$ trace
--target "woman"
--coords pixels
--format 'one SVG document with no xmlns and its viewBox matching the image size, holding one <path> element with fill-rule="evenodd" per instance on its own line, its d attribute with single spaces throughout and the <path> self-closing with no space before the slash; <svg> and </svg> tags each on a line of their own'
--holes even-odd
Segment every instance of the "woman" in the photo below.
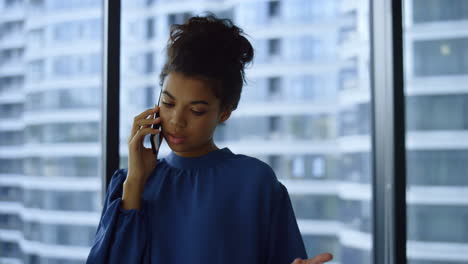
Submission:
<svg viewBox="0 0 468 264">
<path fill-rule="evenodd" d="M 321 263 L 331 259 L 331 254 L 322 254 L 313 259 L 305 260 L 307 255 L 286 188 L 280 183 L 269 165 L 255 158 L 231 152 L 228 147 L 219 149 L 213 141 L 213 134 L 218 124 L 225 122 L 237 107 L 244 81 L 244 66 L 253 60 L 253 48 L 240 29 L 229 20 L 221 20 L 212 15 L 205 17 L 193 17 L 185 24 L 172 26 L 167 49 L 167 61 L 160 75 L 162 90 L 159 106 L 145 111 L 135 117 L 129 141 L 129 161 L 127 169 L 119 169 L 112 176 L 94 243 L 86 263 L 144 263 L 173 264 L 185 263 L 198 264 L 215 263 L 258 264 Z M 151 150 L 143 147 L 145 135 L 162 133 L 172 151 L 164 159 L 156 159 Z M 161 130 L 150 128 L 154 124 L 160 124 Z M 150 118 L 159 111 L 160 118 Z"/>
</svg>

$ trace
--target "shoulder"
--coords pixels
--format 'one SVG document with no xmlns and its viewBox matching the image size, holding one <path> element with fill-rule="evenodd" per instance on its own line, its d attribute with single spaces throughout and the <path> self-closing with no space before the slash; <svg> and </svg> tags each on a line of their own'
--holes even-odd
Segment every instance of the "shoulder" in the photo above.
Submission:
<svg viewBox="0 0 468 264">
<path fill-rule="evenodd" d="M 269 186 L 271 187 L 279 183 L 276 175 L 274 171 L 271 166 L 267 163 L 255 157 L 250 156 L 242 154 L 236 154 L 236 158 L 235 162 L 236 168 L 242 169 L 242 175 L 244 175 L 249 179 L 259 183 L 264 186 Z"/>
<path fill-rule="evenodd" d="M 287 189 L 278 178 L 272 167 L 267 163 L 257 158 L 237 153 L 238 159 L 236 166 L 247 168 L 239 175 L 241 179 L 242 188 L 245 192 L 244 194 L 248 197 L 251 195 L 255 196 L 263 203 L 273 207 L 285 201 L 289 194 Z"/>
</svg>

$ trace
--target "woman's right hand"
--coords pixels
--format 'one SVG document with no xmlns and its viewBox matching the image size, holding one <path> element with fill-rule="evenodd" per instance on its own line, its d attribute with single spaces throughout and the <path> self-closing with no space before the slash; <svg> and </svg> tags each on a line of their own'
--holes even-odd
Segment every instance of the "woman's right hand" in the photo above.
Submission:
<svg viewBox="0 0 468 264">
<path fill-rule="evenodd" d="M 157 165 L 157 160 L 153 153 L 151 148 L 147 148 L 143 145 L 146 135 L 153 134 L 158 135 L 161 130 L 151 128 L 151 124 L 158 124 L 160 121 L 160 117 L 154 119 L 154 115 L 160 110 L 159 106 L 155 106 L 155 108 L 150 108 L 136 116 L 135 115 L 132 128 L 128 142 L 129 153 L 128 162 L 128 173 L 127 180 L 130 177 L 139 182 L 144 184 L 151 173 Z"/>
</svg>

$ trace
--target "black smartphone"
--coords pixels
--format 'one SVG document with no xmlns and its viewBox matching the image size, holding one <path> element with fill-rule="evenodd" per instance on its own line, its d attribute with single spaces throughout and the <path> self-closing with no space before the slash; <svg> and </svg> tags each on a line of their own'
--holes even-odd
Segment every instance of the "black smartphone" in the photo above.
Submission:
<svg viewBox="0 0 468 264">
<path fill-rule="evenodd" d="M 153 153 L 154 154 L 156 159 L 159 151 L 160 146 L 162 142 L 162 134 L 161 132 L 156 135 L 156 136 L 152 134 L 150 136 L 150 140 Z M 160 123 L 156 124 L 153 124 L 152 123 L 151 128 L 156 129 L 160 129 Z M 156 118 L 160 116 L 159 111 L 154 114 L 154 118 Z M 161 98 L 162 88 L 161 89 L 160 94 L 158 100 L 158 107 Z"/>
</svg>

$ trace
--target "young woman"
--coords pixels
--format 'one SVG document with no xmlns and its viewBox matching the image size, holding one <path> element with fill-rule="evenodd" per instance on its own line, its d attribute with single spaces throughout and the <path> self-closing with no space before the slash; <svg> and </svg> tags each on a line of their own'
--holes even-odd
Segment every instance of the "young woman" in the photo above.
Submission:
<svg viewBox="0 0 468 264">
<path fill-rule="evenodd" d="M 325 253 L 306 261 L 307 255 L 287 190 L 279 181 L 269 165 L 253 157 L 234 153 L 227 147 L 219 149 L 213 141 L 213 134 L 218 124 L 223 123 L 237 107 L 244 81 L 244 66 L 252 61 L 254 53 L 252 46 L 242 34 L 242 30 L 227 20 L 210 15 L 205 17 L 192 17 L 186 24 L 172 26 L 167 48 L 167 61 L 160 75 L 162 90 L 159 106 L 145 111 L 135 117 L 129 141 L 129 161 L 127 169 L 119 169 L 112 175 L 95 240 L 88 257 L 87 263 L 110 263 L 179 264 L 183 263 L 200 264 L 214 263 L 257 264 L 323 263 L 331 259 L 332 255 Z M 151 149 L 143 147 L 145 135 L 161 133 L 172 151 L 164 159 L 156 159 Z M 161 124 L 161 131 L 151 128 L 151 124 Z M 152 118 L 159 111 L 160 117 Z"/>
</svg>

